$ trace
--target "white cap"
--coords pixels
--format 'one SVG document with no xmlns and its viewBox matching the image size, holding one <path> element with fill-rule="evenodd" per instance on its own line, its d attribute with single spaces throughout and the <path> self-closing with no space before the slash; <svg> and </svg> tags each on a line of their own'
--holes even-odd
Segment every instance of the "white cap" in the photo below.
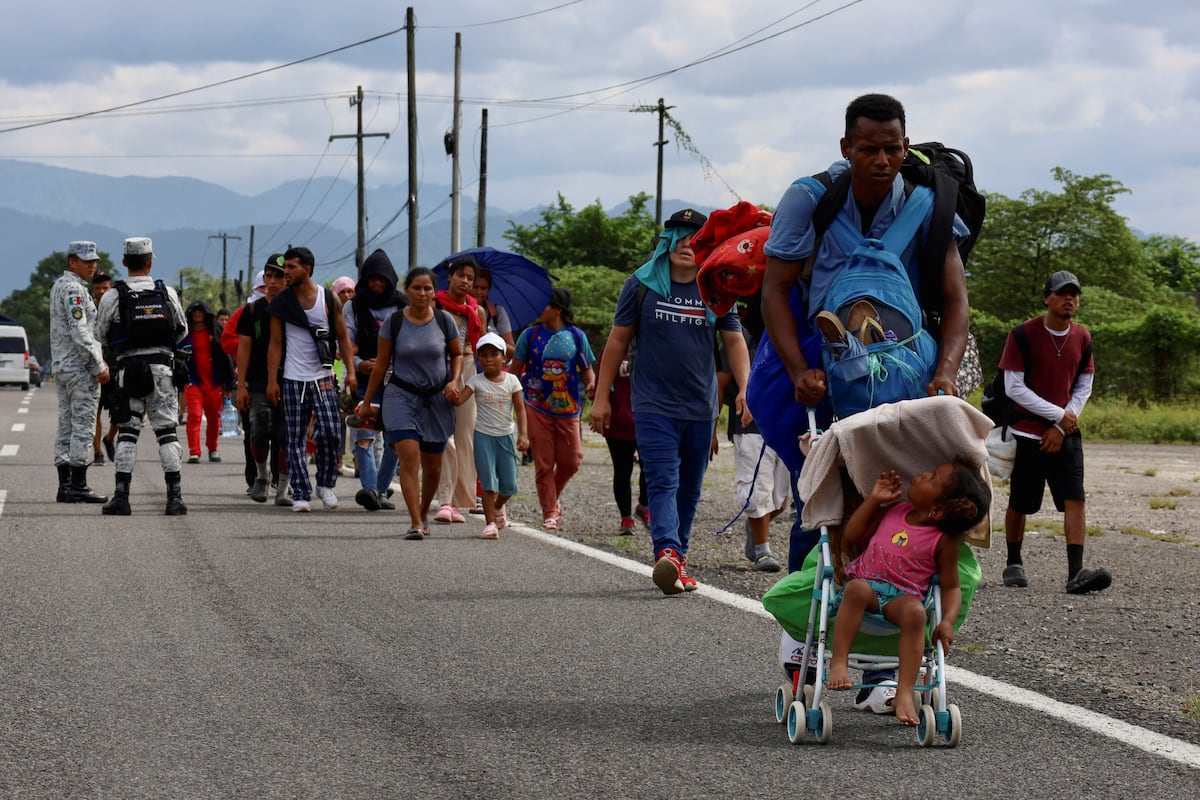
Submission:
<svg viewBox="0 0 1200 800">
<path fill-rule="evenodd" d="M 493 332 L 487 332 L 478 339 L 475 346 L 475 352 L 478 353 L 483 346 L 490 345 L 498 349 L 502 355 L 506 353 L 506 344 L 502 337 Z"/>
<path fill-rule="evenodd" d="M 141 255 L 152 254 L 152 242 L 150 238 L 146 237 L 136 237 L 124 239 L 124 255 Z"/>
<path fill-rule="evenodd" d="M 96 244 L 89 241 L 73 241 L 69 243 L 68 254 L 84 261 L 95 261 L 99 260 Z"/>
</svg>

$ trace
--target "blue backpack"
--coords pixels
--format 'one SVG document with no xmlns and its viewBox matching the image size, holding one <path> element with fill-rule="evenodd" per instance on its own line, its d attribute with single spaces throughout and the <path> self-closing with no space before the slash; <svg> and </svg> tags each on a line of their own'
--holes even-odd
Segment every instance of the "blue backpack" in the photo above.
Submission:
<svg viewBox="0 0 1200 800">
<path fill-rule="evenodd" d="M 903 209 L 881 238 L 864 238 L 843 214 L 836 215 L 827 232 L 848 256 L 844 266 L 835 274 L 822 303 L 823 309 L 837 314 L 845 324 L 855 303 L 865 299 L 875 307 L 887 339 L 864 345 L 850 333 L 846 343 L 822 343 L 821 359 L 835 416 L 845 417 L 882 404 L 923 397 L 936 365 L 938 345 L 924 323 L 926 318 L 900 256 L 914 237 L 933 204 L 934 195 L 928 187 L 915 186 Z M 825 189 L 817 180 L 800 179 L 821 195 Z"/>
</svg>

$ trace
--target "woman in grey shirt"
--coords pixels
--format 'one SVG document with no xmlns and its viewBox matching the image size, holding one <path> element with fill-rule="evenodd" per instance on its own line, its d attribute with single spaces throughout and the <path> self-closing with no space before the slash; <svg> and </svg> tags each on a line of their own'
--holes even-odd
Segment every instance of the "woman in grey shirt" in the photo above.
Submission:
<svg viewBox="0 0 1200 800">
<path fill-rule="evenodd" d="M 427 524 L 428 510 L 440 481 L 443 454 L 447 441 L 455 432 L 455 409 L 452 401 L 457 397 L 463 362 L 462 350 L 457 327 L 450 315 L 434 307 L 435 275 L 428 268 L 415 268 L 406 275 L 404 285 L 410 304 L 391 315 L 380 327 L 377 358 L 364 397 L 371 398 L 383 383 L 390 366 L 392 374 L 384 391 L 381 411 L 386 443 L 394 448 L 399 460 L 399 482 L 411 519 L 405 539 L 422 540 Z M 365 402 L 357 408 L 360 415 L 369 415 L 369 403 Z"/>
</svg>

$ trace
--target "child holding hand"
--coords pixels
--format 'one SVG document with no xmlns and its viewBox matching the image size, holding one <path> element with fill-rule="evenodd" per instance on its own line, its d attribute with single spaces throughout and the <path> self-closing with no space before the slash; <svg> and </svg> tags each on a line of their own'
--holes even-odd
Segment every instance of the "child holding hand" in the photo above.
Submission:
<svg viewBox="0 0 1200 800">
<path fill-rule="evenodd" d="M 477 417 L 473 436 L 475 468 L 482 488 L 481 497 L 486 525 L 481 535 L 482 539 L 498 539 L 499 530 L 507 525 L 505 504 L 517 491 L 517 451 L 527 452 L 529 445 L 526 411 L 519 377 L 504 370 L 506 358 L 506 344 L 498 334 L 489 332 L 479 338 L 474 350 L 482 371 L 470 377 L 453 403 L 460 406 L 472 396 L 476 398 Z M 514 448 L 514 409 L 516 414 L 517 437 Z"/>
<path fill-rule="evenodd" d="M 848 666 L 849 652 L 866 612 L 882 613 L 886 620 L 900 628 L 898 684 L 894 704 L 897 719 L 915 727 L 919 722 L 912 696 L 925 642 L 926 610 L 923 602 L 936 572 L 942 590 L 942 619 L 932 632 L 932 641 L 950 647 L 962 602 L 958 570 L 958 539 L 982 520 L 988 512 L 992 494 L 975 469 L 959 458 L 913 478 L 905 500 L 884 508 L 901 497 L 902 482 L 894 469 L 881 473 L 868 496 L 842 528 L 843 541 L 859 544 L 869 537 L 865 550 L 845 568 L 847 579 L 837 614 L 827 688 L 852 689 Z"/>
</svg>

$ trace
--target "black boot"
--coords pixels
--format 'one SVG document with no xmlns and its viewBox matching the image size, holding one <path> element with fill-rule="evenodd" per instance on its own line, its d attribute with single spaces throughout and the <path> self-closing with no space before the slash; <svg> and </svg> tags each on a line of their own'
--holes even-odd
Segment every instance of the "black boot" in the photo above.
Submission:
<svg viewBox="0 0 1200 800">
<path fill-rule="evenodd" d="M 131 473 L 122 473 L 117 472 L 113 497 L 102 507 L 102 514 L 107 515 L 127 516 L 131 515 L 131 508 L 129 502 L 129 496 L 131 481 Z"/>
<path fill-rule="evenodd" d="M 70 469 L 71 481 L 68 492 L 69 499 L 67 502 L 100 504 L 107 502 L 108 497 L 96 493 L 87 486 L 86 477 L 88 466 L 77 467 L 72 465 Z"/>
<path fill-rule="evenodd" d="M 172 516 L 187 515 L 187 506 L 182 502 L 181 476 L 179 472 L 171 472 L 165 474 L 167 485 L 167 501 L 165 511 L 165 515 Z"/>
<path fill-rule="evenodd" d="M 60 503 L 69 503 L 74 502 L 70 497 L 70 484 L 71 480 L 69 464 L 58 464 L 56 467 L 58 472 L 59 484 L 56 501 Z"/>
</svg>

